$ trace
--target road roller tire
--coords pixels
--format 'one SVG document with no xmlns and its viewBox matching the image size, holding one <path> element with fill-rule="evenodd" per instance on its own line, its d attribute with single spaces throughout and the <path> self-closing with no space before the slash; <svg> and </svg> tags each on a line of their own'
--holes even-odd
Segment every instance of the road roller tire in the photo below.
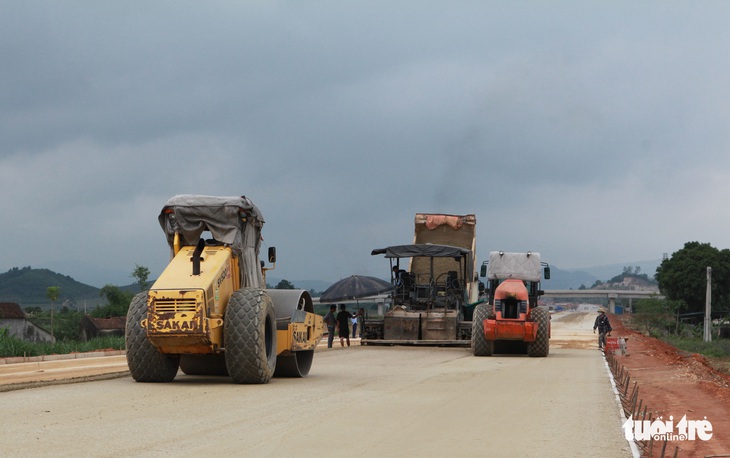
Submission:
<svg viewBox="0 0 730 458">
<path fill-rule="evenodd" d="M 234 383 L 243 384 L 261 384 L 269 382 L 275 371 L 277 357 L 276 322 L 273 306 L 271 300 L 264 290 L 253 288 L 244 288 L 233 293 L 230 298 L 225 312 L 224 328 L 225 359 L 228 372 Z"/>
<path fill-rule="evenodd" d="M 279 355 L 277 358 L 276 367 L 274 375 L 276 377 L 303 377 L 309 374 L 314 355 L 314 350 L 309 350 L 307 351 L 302 351 L 292 352 L 287 355 Z"/>
<path fill-rule="evenodd" d="M 494 341 L 487 340 L 485 337 L 483 321 L 487 319 L 489 310 L 489 304 L 485 303 L 476 305 L 474 311 L 472 323 L 471 344 L 471 350 L 474 356 L 491 356 L 494 351 Z"/>
<path fill-rule="evenodd" d="M 181 355 L 180 362 L 180 370 L 187 375 L 223 376 L 228 376 L 228 373 L 224 354 L 215 354 L 213 355 Z"/>
<path fill-rule="evenodd" d="M 550 317 L 548 309 L 544 307 L 536 307 L 531 312 L 531 316 L 534 322 L 538 323 L 538 329 L 535 341 L 530 343 L 528 346 L 527 354 L 531 357 L 547 357 L 549 353 L 549 335 Z"/>
<path fill-rule="evenodd" d="M 300 311 L 314 313 L 314 308 L 310 293 L 305 290 L 289 290 L 267 289 L 266 293 L 270 298 L 274 306 L 277 323 L 277 330 L 289 332 L 288 327 L 294 314 Z M 276 367 L 273 377 L 305 377 L 310 371 L 314 356 L 314 350 L 307 350 L 305 351 L 285 351 L 277 356 Z"/>
<path fill-rule="evenodd" d="M 177 374 L 180 360 L 180 356 L 169 356 L 161 353 L 147 338 L 146 330 L 141 325 L 142 320 L 147 319 L 147 292 L 136 294 L 133 299 L 128 310 L 125 331 L 126 358 L 130 372 L 134 380 L 138 382 L 171 382 Z"/>
</svg>

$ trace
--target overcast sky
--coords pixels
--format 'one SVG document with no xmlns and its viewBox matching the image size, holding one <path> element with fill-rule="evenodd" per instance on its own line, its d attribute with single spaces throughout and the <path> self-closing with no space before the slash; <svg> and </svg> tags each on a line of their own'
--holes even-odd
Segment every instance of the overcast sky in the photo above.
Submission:
<svg viewBox="0 0 730 458">
<path fill-rule="evenodd" d="M 490 250 L 539 251 L 549 264 L 565 269 L 657 259 L 695 240 L 723 249 L 730 247 L 730 2 L 628 1 L 318 2 L 0 1 L 0 162 L 1 272 L 16 267 L 50 268 L 95 286 L 130 283 L 135 264 L 149 267 L 154 279 L 169 261 L 168 248 L 156 218 L 167 199 L 176 194 L 247 195 L 264 213 L 264 247 L 277 246 L 278 264 L 271 276 L 293 280 L 336 280 L 354 273 L 388 277 L 387 260 L 369 255 L 371 249 L 412 242 L 414 214 L 421 211 L 477 215 L 477 258 L 486 259 Z"/>
</svg>

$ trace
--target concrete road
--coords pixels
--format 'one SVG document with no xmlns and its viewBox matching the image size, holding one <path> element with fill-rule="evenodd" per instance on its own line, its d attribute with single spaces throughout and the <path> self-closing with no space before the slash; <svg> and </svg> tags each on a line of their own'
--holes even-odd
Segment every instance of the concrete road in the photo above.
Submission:
<svg viewBox="0 0 730 458">
<path fill-rule="evenodd" d="M 2 440 L 0 450 L 1 457 L 40 456 L 207 456 L 214 454 L 225 456 L 436 456 L 557 457 L 572 456 L 631 457 L 629 445 L 623 438 L 618 408 L 600 352 L 593 349 L 552 348 L 549 358 L 518 356 L 473 357 L 467 348 L 362 347 L 317 350 L 310 377 L 299 379 L 274 379 L 267 385 L 234 385 L 224 378 L 179 375 L 171 384 L 139 384 L 127 376 L 106 380 L 11 391 L 0 394 Z M 582 339 L 593 338 L 585 327 L 593 315 L 569 320 L 569 328 L 585 333 Z M 561 319 L 555 318 L 556 343 L 577 338 L 560 336 Z"/>
</svg>

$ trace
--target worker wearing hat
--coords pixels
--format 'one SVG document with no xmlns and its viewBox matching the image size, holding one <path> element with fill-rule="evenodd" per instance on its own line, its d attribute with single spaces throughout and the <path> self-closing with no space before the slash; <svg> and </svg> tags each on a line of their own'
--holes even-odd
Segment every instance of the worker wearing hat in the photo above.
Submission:
<svg viewBox="0 0 730 458">
<path fill-rule="evenodd" d="M 598 315 L 595 321 L 593 328 L 594 334 L 598 328 L 598 342 L 599 350 L 603 350 L 606 344 L 606 334 L 610 335 L 610 333 L 612 330 L 610 323 L 605 313 L 605 309 L 599 308 L 598 311 Z"/>
</svg>

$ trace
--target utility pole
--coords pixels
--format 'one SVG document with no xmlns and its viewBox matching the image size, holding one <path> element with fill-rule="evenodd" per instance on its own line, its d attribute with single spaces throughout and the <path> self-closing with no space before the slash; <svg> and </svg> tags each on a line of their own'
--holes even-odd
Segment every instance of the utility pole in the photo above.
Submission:
<svg viewBox="0 0 730 458">
<path fill-rule="evenodd" d="M 707 269 L 707 275 L 706 298 L 705 310 L 704 323 L 704 333 L 703 338 L 704 342 L 711 342 L 712 338 L 711 333 L 711 276 L 712 268 L 708 266 Z"/>
</svg>

